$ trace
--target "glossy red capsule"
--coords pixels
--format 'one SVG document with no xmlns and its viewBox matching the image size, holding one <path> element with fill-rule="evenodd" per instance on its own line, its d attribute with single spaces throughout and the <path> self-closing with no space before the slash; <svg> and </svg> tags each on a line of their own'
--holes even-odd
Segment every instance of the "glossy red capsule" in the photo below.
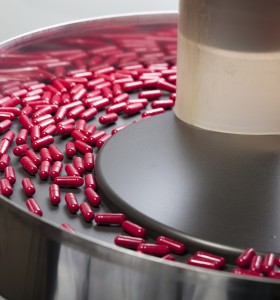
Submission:
<svg viewBox="0 0 280 300">
<path fill-rule="evenodd" d="M 54 145 L 50 145 L 48 149 L 50 153 L 53 160 L 56 161 L 62 161 L 64 157 L 62 153 L 58 147 Z"/>
<path fill-rule="evenodd" d="M 127 104 L 125 102 L 122 102 L 118 103 L 106 108 L 106 114 L 114 113 L 118 113 L 122 111 L 123 111 Z"/>
<path fill-rule="evenodd" d="M 99 121 L 99 123 L 104 124 L 108 124 L 115 123 L 118 119 L 118 115 L 115 113 L 113 112 L 102 116 L 100 116 Z"/>
<path fill-rule="evenodd" d="M 65 148 L 66 155 L 71 158 L 72 157 L 76 155 L 76 148 L 73 142 L 67 142 Z"/>
<path fill-rule="evenodd" d="M 43 115 L 50 114 L 52 114 L 53 110 L 51 106 L 47 106 L 45 107 L 40 109 L 35 112 L 32 116 L 33 119 L 37 118 Z"/>
<path fill-rule="evenodd" d="M 280 270 L 273 270 L 268 273 L 268 277 L 274 279 L 280 279 Z"/>
<path fill-rule="evenodd" d="M 19 145 L 13 148 L 13 154 L 16 156 L 21 156 L 25 155 L 28 150 L 29 150 L 29 146 L 26 144 L 21 144 L 23 145 Z"/>
<path fill-rule="evenodd" d="M 127 92 L 133 92 L 138 90 L 143 87 L 143 81 L 134 81 L 132 82 L 127 82 L 123 84 L 123 90 Z"/>
<path fill-rule="evenodd" d="M 51 164 L 53 161 L 50 153 L 48 149 L 49 148 L 44 148 L 40 149 L 40 153 L 39 151 L 41 157 L 41 161 L 49 161 Z"/>
<path fill-rule="evenodd" d="M 78 106 L 72 109 L 67 113 L 67 117 L 70 118 L 76 119 L 79 118 L 80 115 L 85 111 L 85 107 L 81 105 L 82 106 Z"/>
<path fill-rule="evenodd" d="M 74 176 L 59 176 L 54 179 L 54 183 L 60 186 L 60 187 L 64 187 L 73 188 L 80 187 L 84 184 L 84 180 L 82 177 Z"/>
<path fill-rule="evenodd" d="M 67 193 L 65 196 L 65 201 L 70 212 L 73 214 L 77 213 L 79 209 L 79 205 L 76 197 L 75 194 L 71 193 Z"/>
<path fill-rule="evenodd" d="M 21 115 L 24 115 L 28 117 L 32 112 L 33 110 L 33 108 L 29 106 L 24 107 L 21 111 Z M 32 123 L 29 119 L 30 123 L 29 125 L 29 123 L 27 123 L 28 127 L 30 124 L 33 125 L 31 127 L 34 125 Z M 25 126 L 23 126 L 22 122 L 25 123 L 25 121 L 21 120 L 23 121 L 21 122 L 20 122 L 25 129 Z"/>
<path fill-rule="evenodd" d="M 51 166 L 49 161 L 44 160 L 44 162 L 43 160 L 40 166 L 39 175 L 39 176 L 42 180 L 46 180 L 49 176 L 50 170 L 50 166 Z"/>
<path fill-rule="evenodd" d="M 169 99 L 173 100 L 175 103 L 176 99 L 176 93 L 172 93 L 171 95 L 170 93 Z"/>
<path fill-rule="evenodd" d="M 64 106 L 62 106 L 58 108 L 54 117 L 55 122 L 57 122 L 57 123 L 62 121 L 66 115 L 67 111 L 67 108 Z"/>
<path fill-rule="evenodd" d="M 125 109 L 124 107 L 124 112 L 129 115 L 132 115 L 140 112 L 144 107 L 142 103 L 133 103 L 135 104 L 130 104 L 126 105 Z"/>
<path fill-rule="evenodd" d="M 250 264 L 252 259 L 256 254 L 254 249 L 252 248 L 247 248 L 244 252 L 240 254 L 236 261 L 236 265 L 242 268 L 248 268 Z"/>
<path fill-rule="evenodd" d="M 195 266 L 209 269 L 213 269 L 217 270 L 220 269 L 220 264 L 213 260 L 205 260 L 198 258 L 194 257 L 190 257 L 187 261 L 187 264 Z"/>
<path fill-rule="evenodd" d="M 81 176 L 83 174 L 85 170 L 83 162 L 83 159 L 82 158 L 77 156 L 77 158 L 76 156 L 73 160 L 73 164 L 75 168 Z M 89 154 L 93 155 L 91 153 L 87 153 L 84 155 Z"/>
<path fill-rule="evenodd" d="M 260 255 L 256 255 L 252 258 L 249 269 L 252 271 L 257 272 L 261 272 L 262 261 L 262 257 Z"/>
<path fill-rule="evenodd" d="M 128 236 L 122 235 L 117 235 L 114 240 L 114 243 L 119 246 L 126 248 L 133 249 L 137 249 L 137 247 L 141 244 L 145 243 L 145 240 L 141 238 Z"/>
<path fill-rule="evenodd" d="M 93 152 L 93 148 L 87 144 L 79 140 L 75 140 L 77 141 L 74 141 L 74 144 L 76 148 L 80 153 L 84 154 L 89 152 L 91 153 Z"/>
<path fill-rule="evenodd" d="M 44 147 L 47 147 L 54 142 L 54 137 L 50 135 L 47 136 L 43 137 L 42 137 L 32 142 L 32 146 L 35 151 L 39 150 Z"/>
<path fill-rule="evenodd" d="M 5 120 L 1 122 L 0 123 L 0 134 L 1 134 L 7 130 L 12 126 L 12 121 L 10 120 Z"/>
<path fill-rule="evenodd" d="M 17 107 L 12 107 L 8 106 L 10 107 L 0 107 L 0 112 L 8 112 L 12 113 L 16 116 L 19 116 L 21 114 L 21 110 Z"/>
<path fill-rule="evenodd" d="M 85 142 L 83 143 L 87 143 L 89 140 L 87 136 L 82 132 L 76 129 L 72 131 L 71 134 L 71 135 L 74 140 L 79 140 Z"/>
<path fill-rule="evenodd" d="M 77 171 L 75 167 L 71 164 L 66 164 L 65 167 L 65 171 L 68 176 L 80 176 L 79 172 Z"/>
<path fill-rule="evenodd" d="M 186 246 L 182 243 L 166 237 L 164 236 L 160 236 L 156 239 L 156 243 L 160 245 L 167 245 L 170 249 L 170 251 L 175 253 L 178 254 L 182 254 L 186 252 L 187 250 Z"/>
<path fill-rule="evenodd" d="M 126 103 L 130 105 L 133 104 L 135 104 L 140 103 L 144 105 L 142 106 L 147 106 L 148 104 L 148 100 L 144 98 L 140 99 L 131 99 Z"/>
<path fill-rule="evenodd" d="M 0 143 L 0 157 L 4 154 L 6 154 L 11 144 L 11 142 L 6 139 L 2 139 Z"/>
<path fill-rule="evenodd" d="M 102 90 L 102 94 L 104 98 L 107 98 L 111 101 L 112 100 L 114 96 L 112 90 L 108 87 L 104 87 Z"/>
<path fill-rule="evenodd" d="M 43 214 L 41 209 L 37 202 L 32 198 L 30 198 L 26 201 L 26 205 L 28 209 L 28 210 L 35 214 L 39 216 L 42 216 Z"/>
<path fill-rule="evenodd" d="M 22 181 L 22 186 L 24 191 L 27 196 L 33 196 L 35 194 L 36 190 L 36 189 L 31 179 L 29 178 L 24 178 Z"/>
<path fill-rule="evenodd" d="M 155 108 L 159 108 L 161 107 L 165 109 L 168 109 L 173 107 L 174 105 L 174 101 L 172 100 L 156 100 L 151 103 L 151 107 L 155 109 Z"/>
<path fill-rule="evenodd" d="M 157 88 L 163 90 L 173 93 L 177 92 L 176 91 L 176 86 L 173 84 L 168 82 L 163 79 L 160 79 L 157 84 Z"/>
<path fill-rule="evenodd" d="M 1 193 L 5 196 L 9 197 L 10 196 L 13 194 L 13 188 L 8 179 L 6 178 L 4 178 L 0 180 L 0 187 Z"/>
<path fill-rule="evenodd" d="M 55 125 L 55 120 L 52 118 L 45 120 L 41 122 L 38 124 L 40 128 L 41 132 L 42 131 L 51 125 Z"/>
<path fill-rule="evenodd" d="M 91 153 L 86 153 L 83 158 L 83 166 L 85 170 L 90 172 L 91 171 L 93 170 L 95 164 L 94 161 L 94 155 Z M 75 162 L 74 160 L 74 164 L 75 166 Z"/>
<path fill-rule="evenodd" d="M 62 135 L 68 135 L 72 133 L 75 129 L 75 128 L 74 124 L 70 124 L 62 126 L 57 126 L 57 132 Z"/>
<path fill-rule="evenodd" d="M 84 193 L 85 193 L 86 196 L 89 202 L 94 206 L 98 207 L 101 203 L 101 198 L 94 189 L 90 188 L 86 188 Z"/>
<path fill-rule="evenodd" d="M 4 170 L 4 175 L 5 177 L 10 183 L 12 186 L 16 181 L 16 175 L 13 167 L 11 166 L 7 166 Z"/>
<path fill-rule="evenodd" d="M 165 260 L 175 261 L 176 260 L 174 256 L 172 254 L 168 254 L 164 256 L 161 258 Z"/>
<path fill-rule="evenodd" d="M 60 191 L 60 189 L 58 185 L 56 184 L 51 184 L 49 187 L 49 197 L 52 204 L 53 205 L 55 206 L 59 204 L 61 200 Z"/>
<path fill-rule="evenodd" d="M 47 126 L 43 131 L 42 129 L 41 136 L 44 137 L 48 135 L 50 135 L 54 136 L 55 135 L 57 131 L 57 127 L 55 125 L 51 125 Z"/>
<path fill-rule="evenodd" d="M 263 274 L 262 273 L 249 270 L 245 269 L 234 268 L 232 271 L 232 273 L 237 274 L 235 275 L 251 276 L 259 277 L 263 277 Z"/>
<path fill-rule="evenodd" d="M 89 144 L 93 146 L 97 144 L 96 143 L 99 139 L 105 135 L 106 135 L 106 132 L 104 131 L 98 131 L 93 134 L 94 135 L 89 136 Z"/>
<path fill-rule="evenodd" d="M 141 98 L 147 99 L 150 100 L 157 99 L 161 97 L 162 96 L 162 92 L 159 90 L 149 90 L 145 91 L 139 92 L 138 97 Z"/>
<path fill-rule="evenodd" d="M 0 121 L 7 120 L 11 120 L 11 121 L 15 119 L 15 115 L 13 113 L 7 112 L 0 112 Z"/>
<path fill-rule="evenodd" d="M 264 258 L 262 263 L 261 270 L 263 273 L 267 275 L 269 272 L 273 270 L 275 263 L 275 254 L 271 253 L 267 253 Z"/>
<path fill-rule="evenodd" d="M 99 139 L 98 140 L 96 143 L 96 145 L 99 149 L 100 148 L 111 138 L 111 134 L 106 134 Z"/>
<path fill-rule="evenodd" d="M 34 175 L 38 172 L 38 168 L 37 167 L 29 157 L 25 156 L 23 156 L 22 158 L 21 156 L 20 162 L 23 167 L 30 175 Z"/>
<path fill-rule="evenodd" d="M 9 165 L 10 161 L 10 156 L 6 154 L 3 154 L 1 158 L 0 159 L 0 170 L 2 171 Z"/>
<path fill-rule="evenodd" d="M 61 171 L 62 171 L 63 165 L 61 161 L 55 161 L 53 165 L 51 166 L 49 174 L 52 180 L 60 175 Z"/>
<path fill-rule="evenodd" d="M 86 121 L 82 119 L 80 119 L 76 122 L 75 129 L 83 133 L 85 133 L 86 125 Z"/>
<path fill-rule="evenodd" d="M 30 133 L 30 138 L 31 142 L 32 142 L 39 139 L 41 136 L 40 131 L 40 127 L 39 125 L 35 125 L 31 128 Z"/>
<path fill-rule="evenodd" d="M 66 223 L 64 223 L 60 225 L 60 227 L 70 232 L 75 234 L 76 233 L 74 229 L 68 224 Z"/>
<path fill-rule="evenodd" d="M 75 120 L 71 118 L 70 119 L 64 120 L 58 123 L 57 124 L 58 127 L 63 127 L 67 125 L 75 125 Z"/>
<path fill-rule="evenodd" d="M 225 264 L 225 260 L 224 257 L 215 255 L 213 254 L 201 251 L 197 251 L 199 252 L 195 252 L 194 256 L 192 257 L 203 260 L 207 260 L 216 262 L 219 266 L 219 268 L 223 268 Z"/>
<path fill-rule="evenodd" d="M 5 139 L 9 141 L 11 144 L 12 142 L 13 141 L 15 137 L 15 133 L 13 131 L 9 131 L 4 135 L 3 139 Z"/>
<path fill-rule="evenodd" d="M 163 256 L 167 255 L 170 251 L 169 247 L 165 245 L 151 244 L 146 243 L 138 245 L 137 250 L 138 251 L 145 254 L 162 257 Z"/>
<path fill-rule="evenodd" d="M 28 136 L 28 130 L 26 129 L 21 129 L 18 134 L 16 138 L 16 144 L 18 145 L 25 144 Z"/>
<path fill-rule="evenodd" d="M 93 134 L 94 134 L 94 133 L 96 130 L 96 125 L 92 124 L 91 124 L 87 126 L 85 132 L 86 135 L 89 136 Z"/>
<path fill-rule="evenodd" d="M 87 121 L 93 118 L 97 115 L 98 111 L 97 108 L 93 107 L 90 108 L 81 113 L 79 117 L 82 119 Z"/>
<path fill-rule="evenodd" d="M 94 218 L 94 213 L 90 206 L 87 202 L 82 202 L 80 205 L 80 210 L 83 217 L 86 222 L 92 222 L 92 221 Z"/>
<path fill-rule="evenodd" d="M 119 96 L 118 95 L 122 94 L 122 89 L 120 84 L 113 84 L 113 89 L 112 87 L 113 91 L 113 95 L 115 96 Z"/>
<path fill-rule="evenodd" d="M 142 113 L 142 118 L 148 117 L 160 114 L 165 112 L 164 108 L 155 108 L 157 109 L 148 110 Z"/>
<path fill-rule="evenodd" d="M 33 123 L 31 121 L 28 117 L 27 115 L 23 114 L 20 117 L 19 115 L 19 120 L 20 124 L 24 127 L 22 128 L 25 128 L 29 133 L 32 127 L 33 127 Z"/>
<path fill-rule="evenodd" d="M 106 98 L 102 98 L 104 99 L 96 101 L 90 105 L 92 106 L 90 107 L 93 107 L 97 109 L 98 110 L 100 110 L 104 108 L 108 105 L 110 104 L 110 100 Z"/>
<path fill-rule="evenodd" d="M 128 101 L 129 97 L 130 96 L 126 93 L 122 93 L 124 94 L 121 94 L 117 96 L 113 99 L 112 98 L 112 103 L 113 105 L 125 102 L 126 103 Z"/>
<path fill-rule="evenodd" d="M 146 234 L 146 229 L 130 221 L 127 220 L 122 223 L 122 229 L 126 232 L 132 235 L 132 236 L 139 237 L 143 238 Z"/>
<path fill-rule="evenodd" d="M 124 214 L 120 213 L 100 213 L 95 215 L 95 222 L 99 225 L 120 225 L 124 222 L 126 218 Z"/>
<path fill-rule="evenodd" d="M 85 188 L 91 188 L 95 190 L 97 185 L 96 186 L 96 181 L 93 175 L 91 174 L 86 174 L 84 180 L 85 178 Z"/>
</svg>

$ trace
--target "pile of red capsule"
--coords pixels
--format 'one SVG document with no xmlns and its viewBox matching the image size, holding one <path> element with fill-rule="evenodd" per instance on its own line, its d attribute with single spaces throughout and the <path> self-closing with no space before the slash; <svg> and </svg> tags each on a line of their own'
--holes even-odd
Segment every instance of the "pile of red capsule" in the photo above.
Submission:
<svg viewBox="0 0 280 300">
<path fill-rule="evenodd" d="M 4 178 L 0 179 L 0 192 L 7 197 L 12 197 L 14 184 L 20 184 L 26 196 L 26 208 L 41 217 L 43 212 L 36 198 L 36 188 L 33 182 L 34 176 L 39 176 L 40 180 L 49 184 L 49 200 L 53 206 L 59 208 L 62 189 L 65 193 L 64 199 L 70 213 L 74 215 L 80 214 L 86 222 L 94 222 L 101 226 L 119 226 L 126 235 L 117 235 L 114 241 L 116 245 L 174 261 L 176 255 L 182 255 L 188 252 L 185 245 L 168 237 L 160 236 L 152 243 L 146 242 L 147 231 L 142 227 L 126 219 L 123 213 L 96 213 L 94 209 L 100 207 L 102 201 L 97 189 L 94 173 L 94 155 L 110 137 L 132 122 L 163 113 L 174 106 L 176 98 L 176 29 L 167 28 L 150 33 L 94 33 L 83 37 L 54 40 L 54 44 L 59 45 L 57 50 L 0 53 L 0 133 L 2 137 L 0 143 L 0 170 L 4 172 Z M 186 264 L 211 269 L 219 270 L 225 267 L 224 257 L 201 251 L 199 251 L 187 259 Z M 251 265 L 261 264 L 259 256 L 249 254 L 250 261 L 246 260 L 246 254 L 242 254 L 243 258 L 237 260 L 238 269 L 233 270 L 234 274 L 253 275 L 260 275 L 260 269 L 252 269 Z M 8 152 L 17 157 L 26 175 L 20 183 L 16 182 L 16 173 L 10 163 L 11 158 Z M 87 200 L 80 202 L 76 193 L 67 191 L 67 188 L 83 189 Z M 261 272 L 271 277 L 280 278 L 278 271 L 272 269 Z M 67 140 L 64 149 L 55 144 L 55 140 L 60 137 Z M 73 233 L 76 231 L 67 223 L 62 223 L 61 227 Z M 118 125 L 120 118 L 127 120 L 127 124 Z M 15 124 L 20 127 L 14 132 L 9 130 Z M 274 257 L 273 264 L 280 265 L 279 260 Z M 270 256 L 264 258 L 264 262 L 273 260 Z M 64 163 L 66 157 L 72 163 Z"/>
</svg>

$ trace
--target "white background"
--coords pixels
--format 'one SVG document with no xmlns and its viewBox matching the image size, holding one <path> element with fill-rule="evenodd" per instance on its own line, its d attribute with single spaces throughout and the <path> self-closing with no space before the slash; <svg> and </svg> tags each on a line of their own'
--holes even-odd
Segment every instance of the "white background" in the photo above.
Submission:
<svg viewBox="0 0 280 300">
<path fill-rule="evenodd" d="M 119 14 L 136 12 L 177 10 L 178 4 L 178 0 L 100 0 L 15 0 L 0 0 L 0 41 L 2 41 L 29 31 L 56 24 L 85 18 L 115 14 Z"/>
</svg>

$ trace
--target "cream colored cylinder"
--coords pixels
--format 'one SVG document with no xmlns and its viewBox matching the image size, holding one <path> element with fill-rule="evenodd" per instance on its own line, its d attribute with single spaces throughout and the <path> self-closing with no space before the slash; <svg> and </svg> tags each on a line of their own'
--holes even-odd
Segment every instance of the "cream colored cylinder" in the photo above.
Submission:
<svg viewBox="0 0 280 300">
<path fill-rule="evenodd" d="M 273 0 L 180 0 L 179 14 L 177 96 L 175 111 L 176 115 L 183 121 L 189 124 L 209 130 L 232 133 L 247 134 L 280 134 L 280 6 L 278 2 Z"/>
</svg>

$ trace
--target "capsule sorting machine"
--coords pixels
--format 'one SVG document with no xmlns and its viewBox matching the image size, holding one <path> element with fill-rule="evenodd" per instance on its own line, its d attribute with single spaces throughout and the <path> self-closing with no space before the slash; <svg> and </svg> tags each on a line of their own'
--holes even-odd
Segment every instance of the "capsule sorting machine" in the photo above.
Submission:
<svg viewBox="0 0 280 300">
<path fill-rule="evenodd" d="M 0 288 L 1 294 L 9 299 L 78 299 L 111 299 L 113 294 L 115 299 L 141 299 L 145 298 L 176 299 L 278 299 L 280 292 L 279 282 L 267 278 L 237 277 L 228 272 L 218 272 L 192 267 L 184 264 L 164 261 L 116 247 L 108 242 L 117 231 L 105 232 L 95 230 L 93 235 L 88 235 L 89 227 L 73 219 L 77 233 L 72 234 L 59 228 L 58 224 L 63 222 L 62 217 L 69 221 L 69 216 L 64 217 L 60 214 L 55 214 L 47 204 L 43 209 L 46 216 L 42 220 L 27 213 L 22 207 L 19 190 L 15 190 L 16 197 L 13 201 L 3 198 L 0 203 L 1 273 Z M 135 30 L 146 28 L 176 26 L 177 14 L 148 14 L 144 15 L 105 18 L 79 22 L 47 29 L 12 40 L 2 44 L 2 53 L 17 49 L 39 49 L 38 45 L 45 47 L 54 38 L 70 35 L 72 31 L 86 33 L 99 30 L 118 31 L 128 26 Z M 108 205 L 115 209 L 119 202 L 125 200 L 120 197 L 115 202 L 109 192 L 114 181 L 107 182 L 107 165 L 103 165 L 111 151 L 111 146 L 124 148 L 122 139 L 138 137 L 150 128 L 164 124 L 172 124 L 177 127 L 179 123 L 170 111 L 165 117 L 161 116 L 139 122 L 129 127 L 113 139 L 102 149 L 97 162 L 98 181 L 103 194 L 108 198 Z M 189 234 L 180 235 L 180 239 L 190 243 L 190 248 L 205 247 L 213 250 L 219 248 L 218 243 L 211 243 L 205 238 L 192 239 Z M 156 226 L 149 222 L 149 216 L 143 219 L 141 212 L 138 217 L 137 208 L 131 212 L 136 220 L 146 220 L 148 228 L 155 233 L 164 229 L 162 220 L 155 222 Z M 239 253 L 244 245 L 228 245 L 225 241 L 218 252 L 225 253 L 230 258 Z M 203 131 L 187 127 L 192 136 L 212 142 L 203 135 Z M 176 236 L 181 229 L 172 227 L 170 234 Z M 227 139 L 214 133 L 213 137 L 219 140 Z M 121 203 L 122 209 L 127 210 L 129 203 Z M 39 194 L 43 197 L 44 189 L 41 184 Z M 134 130 L 141 132 L 135 135 Z M 153 132 L 150 141 L 154 137 Z M 123 162 L 120 158 L 117 162 Z"/>
</svg>

